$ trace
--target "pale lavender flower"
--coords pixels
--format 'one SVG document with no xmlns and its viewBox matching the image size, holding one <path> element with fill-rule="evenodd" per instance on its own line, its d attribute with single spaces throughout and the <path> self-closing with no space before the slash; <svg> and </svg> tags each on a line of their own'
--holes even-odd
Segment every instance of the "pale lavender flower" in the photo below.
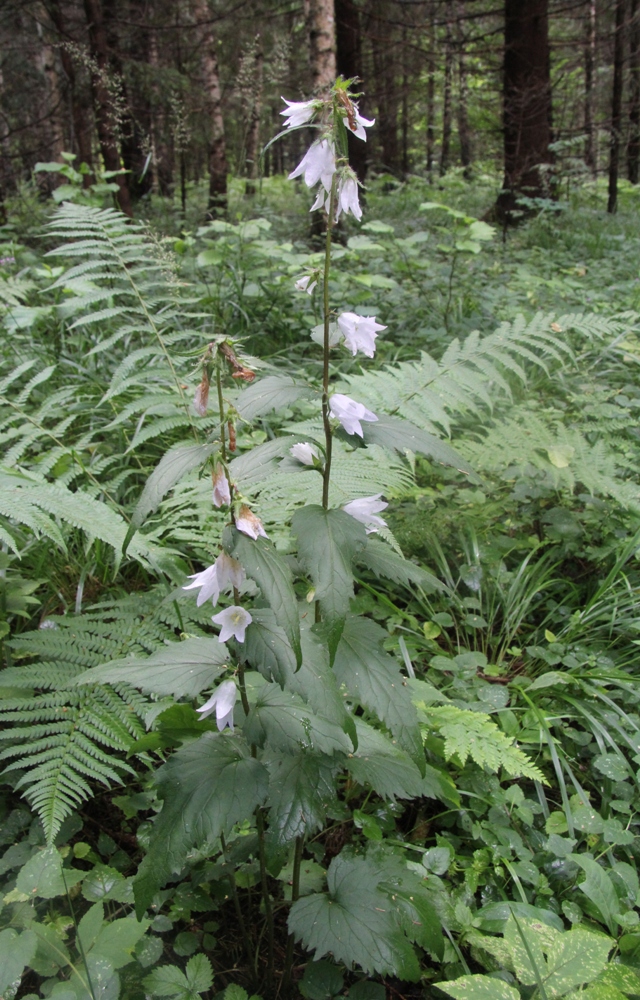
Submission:
<svg viewBox="0 0 640 1000">
<path fill-rule="evenodd" d="M 305 465 L 309 466 L 313 466 L 315 461 L 319 460 L 319 452 L 312 444 L 300 442 L 291 447 L 289 451 L 293 458 Z"/>
<path fill-rule="evenodd" d="M 289 180 L 303 175 L 305 184 L 311 189 L 319 180 L 327 192 L 331 190 L 332 177 L 336 169 L 334 147 L 328 140 L 324 139 L 313 143 L 299 164 L 289 175 Z"/>
<path fill-rule="evenodd" d="M 261 521 L 251 510 L 248 506 L 243 505 L 236 519 L 236 525 L 237 529 L 255 540 L 260 536 L 267 538 L 268 536 L 265 531 Z"/>
<path fill-rule="evenodd" d="M 282 97 L 281 99 L 287 104 L 287 108 L 279 113 L 287 119 L 284 123 L 285 128 L 292 128 L 306 124 L 312 119 L 320 102 L 314 100 L 310 100 L 301 102 L 291 102 Z"/>
<path fill-rule="evenodd" d="M 365 525 L 367 534 L 372 533 L 377 531 L 379 527 L 386 527 L 386 521 L 382 518 L 377 516 L 378 513 L 388 507 L 388 503 L 380 500 L 382 494 L 378 494 L 373 496 L 354 500 L 343 506 L 342 509 L 351 516 Z"/>
<path fill-rule="evenodd" d="M 353 134 L 364 141 L 367 139 L 365 129 L 375 124 L 375 119 L 368 120 L 361 115 L 356 105 L 354 105 L 356 126 L 354 129 L 349 123 L 348 118 L 343 119 L 345 127 Z"/>
<path fill-rule="evenodd" d="M 370 358 L 375 354 L 375 342 L 378 332 L 386 329 L 388 327 L 376 323 L 375 317 L 366 317 L 347 311 L 339 316 L 337 322 L 340 329 L 344 336 L 344 342 L 355 357 L 358 350 Z"/>
<path fill-rule="evenodd" d="M 249 612 L 239 606 L 230 606 L 211 618 L 213 622 L 221 626 L 221 631 L 219 637 L 219 642 L 225 642 L 233 636 L 239 642 L 244 642 L 246 629 L 251 623 L 253 619 Z"/>
<path fill-rule="evenodd" d="M 345 395 L 337 393 L 330 397 L 330 415 L 338 419 L 347 434 L 356 434 L 363 438 L 361 421 L 374 422 L 378 420 L 377 416 L 363 405 Z"/>
<path fill-rule="evenodd" d="M 233 711 L 237 696 L 237 689 L 233 680 L 228 680 L 221 683 L 211 697 L 197 711 L 203 720 L 215 711 L 217 727 L 220 732 L 228 725 L 232 731 L 234 727 L 233 720 Z"/>
<path fill-rule="evenodd" d="M 219 463 L 215 470 L 213 482 L 213 503 L 216 508 L 220 508 L 223 505 L 230 505 L 231 501 L 231 497 L 229 483 L 224 468 Z"/>
</svg>

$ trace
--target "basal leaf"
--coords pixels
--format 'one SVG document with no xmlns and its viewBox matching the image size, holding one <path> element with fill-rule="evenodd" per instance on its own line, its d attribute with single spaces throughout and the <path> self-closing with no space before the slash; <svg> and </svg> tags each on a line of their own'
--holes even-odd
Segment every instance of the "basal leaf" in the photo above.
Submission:
<svg viewBox="0 0 640 1000">
<path fill-rule="evenodd" d="M 415 710 L 409 689 L 405 685 L 397 662 L 382 649 L 382 642 L 387 634 L 378 624 L 366 618 L 352 616 L 347 618 L 342 636 L 336 653 L 334 668 L 339 683 L 344 684 L 350 694 L 369 710 L 375 712 L 388 727 L 401 746 L 407 751 L 423 773 L 425 762 L 424 752 Z"/>
<path fill-rule="evenodd" d="M 414 950 L 398 926 L 394 907 L 385 894 L 377 889 L 380 878 L 378 869 L 365 858 L 352 856 L 343 851 L 330 864 L 327 875 L 328 894 L 315 893 L 304 897 L 293 903 L 288 920 L 289 930 L 307 949 L 315 952 L 315 961 L 331 952 L 336 962 L 343 962 L 348 966 L 355 963 L 368 973 L 392 974 L 409 981 L 417 981 L 421 972 Z"/>
<path fill-rule="evenodd" d="M 233 534 L 233 554 L 241 563 L 247 575 L 257 583 L 273 611 L 277 622 L 284 630 L 296 657 L 297 667 L 301 662 L 300 630 L 298 608 L 289 567 L 270 541 L 261 537 L 256 540 L 251 539 L 234 529 Z"/>
<path fill-rule="evenodd" d="M 90 669 L 79 675 L 75 682 L 80 684 L 125 682 L 144 691 L 155 695 L 193 698 L 204 689 L 211 686 L 213 682 L 225 669 L 228 653 L 226 645 L 211 638 L 194 637 L 180 642 L 172 643 L 147 658 L 134 658 L 117 660 Z"/>
<path fill-rule="evenodd" d="M 349 609 L 349 601 L 353 594 L 353 576 L 352 563 L 356 554 L 366 546 L 367 539 L 364 525 L 342 510 L 337 509 L 327 510 L 319 505 L 307 505 L 295 513 L 292 519 L 292 532 L 297 538 L 299 559 L 311 578 L 315 588 L 315 597 L 319 602 L 325 624 L 328 628 L 328 645 L 333 658 Z"/>
<path fill-rule="evenodd" d="M 150 849 L 142 863 L 134 883 L 137 916 L 141 917 L 156 892 L 172 874 L 183 866 L 189 851 L 217 838 L 223 833 L 228 834 L 235 823 L 250 816 L 266 797 L 268 789 L 268 773 L 262 764 L 250 756 L 249 748 L 242 737 L 209 733 L 177 751 L 158 773 L 159 792 L 164 801 L 162 810 L 154 824 Z"/>
</svg>

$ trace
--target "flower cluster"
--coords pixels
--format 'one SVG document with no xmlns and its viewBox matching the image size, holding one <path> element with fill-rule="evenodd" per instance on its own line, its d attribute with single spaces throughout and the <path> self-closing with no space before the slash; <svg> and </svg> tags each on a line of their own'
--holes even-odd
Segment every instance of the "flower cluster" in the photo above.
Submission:
<svg viewBox="0 0 640 1000">
<path fill-rule="evenodd" d="M 332 190 L 335 184 L 334 218 L 336 222 L 341 214 L 351 214 L 359 220 L 363 217 L 358 195 L 358 179 L 347 163 L 339 163 L 336 154 L 335 137 L 330 133 L 314 142 L 295 169 L 289 175 L 290 179 L 302 176 L 307 187 L 311 188 L 320 183 L 311 211 L 323 208 L 328 214 L 331 209 Z M 302 102 L 290 102 L 283 98 L 288 107 L 281 113 L 285 119 L 285 128 L 295 128 L 309 123 L 325 106 L 325 102 L 318 100 Z M 357 105 L 347 98 L 348 108 L 341 109 L 343 125 L 358 138 L 366 142 L 366 129 L 374 124 L 375 119 L 368 120 L 360 114 Z"/>
</svg>

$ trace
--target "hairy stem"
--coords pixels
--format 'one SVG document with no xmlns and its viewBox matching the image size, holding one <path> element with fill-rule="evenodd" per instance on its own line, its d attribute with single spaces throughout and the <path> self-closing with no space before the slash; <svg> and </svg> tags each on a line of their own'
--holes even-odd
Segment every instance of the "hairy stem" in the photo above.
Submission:
<svg viewBox="0 0 640 1000">
<path fill-rule="evenodd" d="M 322 506 L 328 510 L 332 449 L 332 432 L 329 414 L 329 363 L 330 317 L 329 280 L 331 260 L 331 237 L 335 214 L 336 202 L 336 176 L 334 172 L 332 182 L 325 243 L 325 252 L 323 282 L 323 314 L 324 327 L 323 350 L 323 375 L 322 416 L 325 435 L 325 464 L 323 474 Z"/>
<path fill-rule="evenodd" d="M 295 847 L 292 878 L 292 894 L 291 899 L 292 905 L 299 898 L 300 880 L 300 873 L 304 842 L 304 836 L 297 836 L 295 843 Z M 281 986 L 282 990 L 285 994 L 290 991 L 292 981 L 294 950 L 294 936 L 290 933 L 288 937 L 285 961 L 285 967 Z"/>
<path fill-rule="evenodd" d="M 222 389 L 222 382 L 220 356 L 218 352 L 216 356 L 216 384 L 219 410 L 220 422 L 221 455 L 225 465 L 227 461 L 226 440 L 226 433 L 223 396 Z"/>
</svg>

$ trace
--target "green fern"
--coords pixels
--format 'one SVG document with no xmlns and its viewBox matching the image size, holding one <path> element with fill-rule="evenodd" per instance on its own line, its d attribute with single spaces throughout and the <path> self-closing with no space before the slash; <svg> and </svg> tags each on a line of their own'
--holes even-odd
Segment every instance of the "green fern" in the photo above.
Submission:
<svg viewBox="0 0 640 1000">
<path fill-rule="evenodd" d="M 199 609 L 190 601 L 180 617 L 172 603 L 164 602 L 158 590 L 102 605 L 79 617 L 50 617 L 39 630 L 22 634 L 9 642 L 15 659 L 33 661 L 0 671 L 0 741 L 6 744 L 0 760 L 8 762 L 4 773 L 17 772 L 17 785 L 41 819 L 49 844 L 53 841 L 65 817 L 94 794 L 93 783 L 110 786 L 134 771 L 124 758 L 131 745 L 145 733 L 144 721 L 150 702 L 127 684 L 75 686 L 73 679 L 90 667 L 127 656 L 144 656 L 174 639 L 185 626 L 193 634 L 203 634 L 202 626 L 211 611 Z"/>
</svg>

